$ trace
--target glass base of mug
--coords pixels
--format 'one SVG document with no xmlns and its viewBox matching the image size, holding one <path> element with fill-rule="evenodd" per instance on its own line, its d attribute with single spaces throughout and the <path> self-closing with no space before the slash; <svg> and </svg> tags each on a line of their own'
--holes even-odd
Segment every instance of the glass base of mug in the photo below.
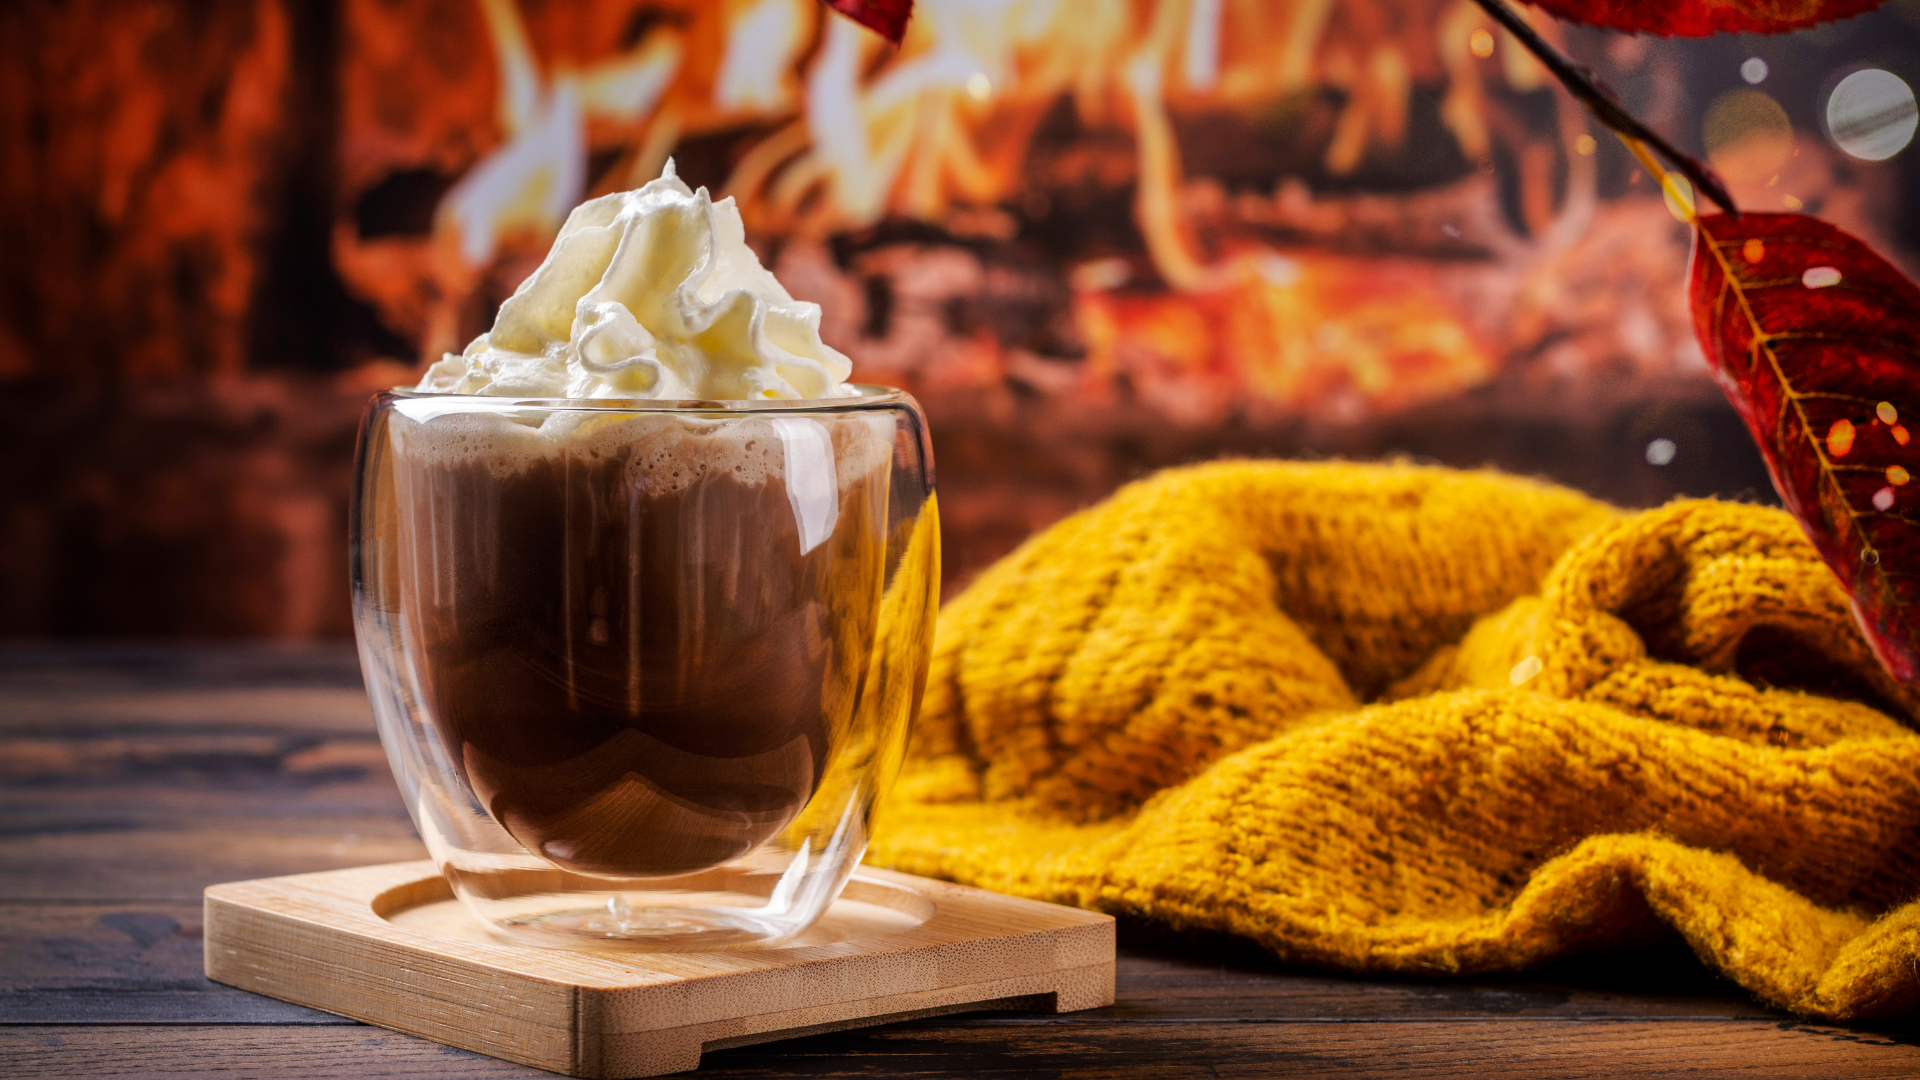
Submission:
<svg viewBox="0 0 1920 1080">
<path fill-rule="evenodd" d="M 740 949 L 774 944 L 805 927 L 795 919 L 763 916 L 766 898 L 740 894 L 658 894 L 619 892 L 571 892 L 517 897 L 510 901 L 485 901 L 485 920 L 497 933 L 519 942 L 559 947 L 624 945 L 656 951 L 705 951 Z"/>
<path fill-rule="evenodd" d="M 810 844 L 786 854 L 768 847 L 732 863 L 694 873 L 663 878 L 606 877 L 563 870 L 529 855 L 505 856 L 454 850 L 430 843 L 453 894 L 492 936 L 518 944 L 552 948 L 627 947 L 650 951 L 719 951 L 774 946 L 807 930 L 839 894 L 865 846 L 864 830 L 854 827 L 837 833 L 838 840 L 854 845 L 842 858 L 808 858 Z"/>
</svg>

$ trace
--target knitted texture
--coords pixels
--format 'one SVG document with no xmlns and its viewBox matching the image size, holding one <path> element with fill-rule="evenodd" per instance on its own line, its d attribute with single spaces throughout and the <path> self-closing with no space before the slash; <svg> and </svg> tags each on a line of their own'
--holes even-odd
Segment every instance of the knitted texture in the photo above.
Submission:
<svg viewBox="0 0 1920 1080">
<path fill-rule="evenodd" d="M 1667 923 L 1706 961 L 1767 1001 L 1813 1017 L 1849 1019 L 1911 1011 L 1920 1000 L 1920 903 L 1920 738 L 1905 726 L 1920 698 L 1882 673 L 1851 621 L 1845 597 L 1790 517 L 1773 509 L 1697 500 L 1626 515 L 1567 490 L 1503 476 L 1400 465 L 1227 463 L 1162 472 L 1047 530 L 985 573 L 943 611 L 923 709 L 900 781 L 881 810 L 869 861 L 1018 894 L 1249 937 L 1289 960 L 1369 972 L 1456 973 L 1516 970 L 1571 951 L 1641 940 Z"/>
</svg>

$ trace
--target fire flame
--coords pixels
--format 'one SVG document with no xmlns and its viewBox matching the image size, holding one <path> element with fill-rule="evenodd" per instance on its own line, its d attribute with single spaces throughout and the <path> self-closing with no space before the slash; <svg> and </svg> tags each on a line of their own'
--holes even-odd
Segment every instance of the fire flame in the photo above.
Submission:
<svg viewBox="0 0 1920 1080">
<path fill-rule="evenodd" d="M 1520 169 L 1522 215 L 1537 248 L 1554 249 L 1575 240 L 1594 214 L 1593 160 L 1570 149 L 1585 127 L 1580 110 L 1561 95 L 1559 145 L 1534 138 L 1488 109 L 1487 79 L 1524 91 L 1546 85 L 1540 68 L 1469 0 L 1158 0 L 1130 5 L 1109 0 L 922 0 L 899 50 L 809 0 L 753 0 L 693 4 L 676 20 L 662 20 L 627 52 L 591 66 L 541 72 L 514 0 L 479 0 L 497 59 L 504 141 L 447 194 L 435 222 L 435 272 L 443 299 L 427 330 L 427 355 L 456 346 L 457 314 L 506 236 L 545 241 L 586 190 L 585 158 L 595 131 L 624 149 L 600 188 L 624 188 L 651 178 L 681 138 L 753 124 L 768 128 L 723 184 L 754 231 L 820 237 L 894 216 L 942 223 L 958 210 L 988 210 L 1017 196 L 1036 128 L 1065 99 L 1084 128 L 1128 131 L 1136 151 L 1135 216 L 1152 270 L 1169 289 L 1140 289 L 1125 262 L 1083 265 L 1073 276 L 1076 320 L 1089 349 L 1089 381 L 1182 382 L 1201 372 L 1284 408 L 1341 400 L 1383 408 L 1465 386 L 1490 375 L 1495 365 L 1434 284 L 1434 268 L 1304 251 L 1283 253 L 1250 238 L 1201 244 L 1182 204 L 1186 186 L 1172 117 L 1177 110 L 1266 107 L 1324 85 L 1345 94 L 1322 165 L 1335 176 L 1354 171 L 1374 147 L 1395 148 L 1406 138 L 1413 86 L 1447 83 L 1440 115 L 1468 160 L 1486 160 L 1496 142 L 1507 142 Z M 1470 41 L 1491 32 L 1501 45 L 1490 60 Z M 1554 199 L 1554 169 L 1565 162 L 1565 197 Z"/>
</svg>

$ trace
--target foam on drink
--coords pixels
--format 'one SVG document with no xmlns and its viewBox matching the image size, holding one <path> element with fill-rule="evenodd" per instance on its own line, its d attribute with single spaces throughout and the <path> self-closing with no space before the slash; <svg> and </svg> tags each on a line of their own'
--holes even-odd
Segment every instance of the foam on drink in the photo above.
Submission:
<svg viewBox="0 0 1920 1080">
<path fill-rule="evenodd" d="M 850 360 L 819 339 L 819 305 L 794 300 L 747 246 L 741 217 L 731 197 L 713 202 L 704 188 L 692 192 L 677 176 L 671 159 L 661 177 L 641 188 L 592 199 L 572 211 L 544 261 L 501 306 L 494 325 L 458 355 L 450 353 L 429 369 L 418 390 L 526 398 L 807 399 L 849 396 Z"/>
</svg>

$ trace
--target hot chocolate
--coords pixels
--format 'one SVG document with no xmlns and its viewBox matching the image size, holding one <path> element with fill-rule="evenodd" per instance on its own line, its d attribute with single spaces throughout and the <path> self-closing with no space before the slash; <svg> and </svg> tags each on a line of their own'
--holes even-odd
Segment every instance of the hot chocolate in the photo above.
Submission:
<svg viewBox="0 0 1920 1080">
<path fill-rule="evenodd" d="M 740 856 L 781 830 L 810 799 L 849 720 L 871 650 L 884 567 L 891 422 L 857 414 L 767 418 L 566 412 L 532 428 L 501 412 L 408 417 L 403 404 L 393 426 L 399 566 L 407 629 L 418 657 L 421 703 L 462 775 L 493 818 L 530 850 L 567 869 L 599 874 L 668 875 L 700 870 Z"/>
</svg>

